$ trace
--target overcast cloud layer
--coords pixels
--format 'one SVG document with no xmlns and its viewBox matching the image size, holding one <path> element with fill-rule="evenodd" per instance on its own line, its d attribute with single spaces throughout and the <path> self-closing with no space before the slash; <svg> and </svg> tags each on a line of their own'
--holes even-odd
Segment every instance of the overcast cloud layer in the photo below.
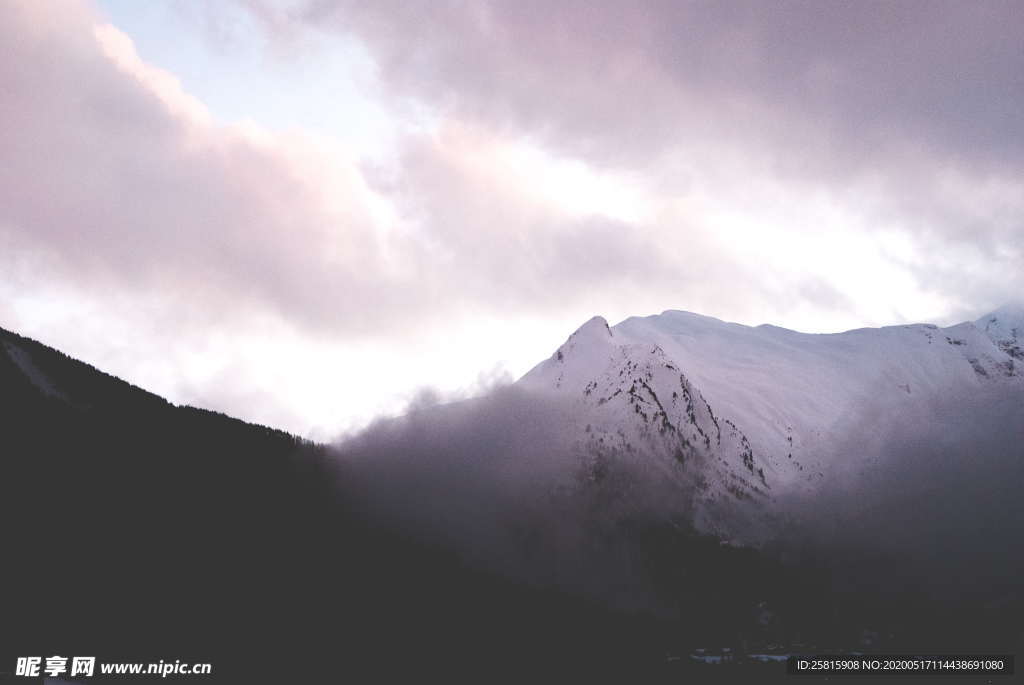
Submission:
<svg viewBox="0 0 1024 685">
<path fill-rule="evenodd" d="M 247 1 L 187 11 L 196 34 L 217 42 L 225 33 L 209 29 L 248 17 L 255 31 L 238 33 L 278 61 L 304 49 L 311 64 L 330 57 L 331 43 L 360 46 L 374 67 L 364 98 L 385 115 L 388 153 L 368 156 L 329 131 L 265 123 L 258 107 L 243 121 L 214 112 L 170 72 L 143 59 L 147 45 L 113 24 L 103 5 L 17 1 L 0 4 L 0 321 L 165 394 L 306 433 L 340 428 L 391 407 L 421 383 L 464 388 L 500 361 L 515 375 L 529 367 L 593 313 L 615 319 L 677 307 L 735 320 L 819 330 L 927 319 L 944 323 L 979 316 L 1024 290 L 1024 15 L 1016 2 L 589 2 Z"/>
</svg>

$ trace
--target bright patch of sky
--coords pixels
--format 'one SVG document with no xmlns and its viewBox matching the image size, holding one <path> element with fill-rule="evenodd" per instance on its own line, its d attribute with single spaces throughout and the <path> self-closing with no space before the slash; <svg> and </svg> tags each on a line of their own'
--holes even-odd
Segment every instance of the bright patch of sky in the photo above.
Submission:
<svg viewBox="0 0 1024 685">
<path fill-rule="evenodd" d="M 296 129 L 316 135 L 330 136 L 360 157 L 389 155 L 395 135 L 410 124 L 408 115 L 398 119 L 372 95 L 376 85 L 374 63 L 358 41 L 340 36 L 310 33 L 299 43 L 273 42 L 248 13 L 230 3 L 171 3 L 128 0 L 98 0 L 98 5 L 112 24 L 131 38 L 142 61 L 174 74 L 181 82 L 184 91 L 204 102 L 216 119 L 227 124 L 252 121 L 265 128 L 282 131 Z"/>
</svg>

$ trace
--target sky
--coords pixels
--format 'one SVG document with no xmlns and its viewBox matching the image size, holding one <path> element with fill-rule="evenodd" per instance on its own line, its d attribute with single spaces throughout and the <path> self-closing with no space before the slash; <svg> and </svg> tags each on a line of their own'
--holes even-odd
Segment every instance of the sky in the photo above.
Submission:
<svg viewBox="0 0 1024 685">
<path fill-rule="evenodd" d="M 179 403 L 196 404 L 321 440 L 343 434 L 429 397 L 457 398 L 517 377 L 550 354 L 578 326 L 595 314 L 612 321 L 679 308 L 751 325 L 769 323 L 814 333 L 925 320 L 945 325 L 980 316 L 1024 294 L 1024 14 L 1018 1 L 718 1 L 350 0 L 155 0 L 9 0 L 0 4 L 0 323 Z"/>
</svg>

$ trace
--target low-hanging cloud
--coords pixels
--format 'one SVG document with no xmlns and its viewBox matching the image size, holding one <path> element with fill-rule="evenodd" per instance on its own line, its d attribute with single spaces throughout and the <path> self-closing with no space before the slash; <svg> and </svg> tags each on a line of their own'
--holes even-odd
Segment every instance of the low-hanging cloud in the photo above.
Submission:
<svg viewBox="0 0 1024 685">
<path fill-rule="evenodd" d="M 581 448 L 565 429 L 572 416 L 572 406 L 562 398 L 527 392 L 516 386 L 499 386 L 479 398 L 445 404 L 427 402 L 398 419 L 384 419 L 337 445 L 339 477 L 346 499 L 357 503 L 363 513 L 438 547 L 455 551 L 466 562 L 517 581 L 587 595 L 621 608 L 662 610 L 637 539 L 630 536 L 627 526 L 689 524 L 694 493 L 644 467 L 644 460 L 656 458 L 642 453 L 603 454 L 597 470 L 594 455 Z"/>
<path fill-rule="evenodd" d="M 1024 555 L 1018 542 L 1024 534 L 1024 510 L 1018 486 L 1024 476 L 1024 408 L 1016 384 L 999 385 L 989 382 L 979 386 L 952 385 L 914 403 L 891 407 L 877 406 L 850 416 L 837 429 L 835 441 L 826 448 L 825 468 L 803 494 L 790 493 L 781 503 L 791 517 L 791 526 L 779 534 L 784 546 L 795 548 L 808 541 L 819 556 L 834 558 L 840 576 L 851 582 L 888 591 L 912 588 L 936 601 L 988 602 L 1021 601 L 1020 578 L 1024 568 Z"/>
</svg>

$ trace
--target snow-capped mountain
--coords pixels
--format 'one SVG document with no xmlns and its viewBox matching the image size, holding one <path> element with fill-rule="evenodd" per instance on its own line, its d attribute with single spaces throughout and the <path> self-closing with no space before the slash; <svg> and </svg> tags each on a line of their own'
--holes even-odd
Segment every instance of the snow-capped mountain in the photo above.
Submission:
<svg viewBox="0 0 1024 685">
<path fill-rule="evenodd" d="M 697 528 L 750 542 L 762 538 L 775 499 L 788 492 L 813 490 L 836 456 L 836 440 L 854 425 L 862 431 L 873 416 L 898 416 L 943 393 L 986 392 L 986 388 L 1017 388 L 1024 402 L 1024 308 L 1005 307 L 975 321 L 944 328 L 929 324 L 902 325 L 829 334 L 806 334 L 768 325 L 749 327 L 687 312 L 668 311 L 656 316 L 630 318 L 612 327 L 598 316 L 581 326 L 553 355 L 526 374 L 517 384 L 531 391 L 557 394 L 574 404 L 572 430 L 582 454 L 643 454 L 644 468 L 661 470 L 664 476 L 696 491 L 693 515 Z"/>
</svg>

